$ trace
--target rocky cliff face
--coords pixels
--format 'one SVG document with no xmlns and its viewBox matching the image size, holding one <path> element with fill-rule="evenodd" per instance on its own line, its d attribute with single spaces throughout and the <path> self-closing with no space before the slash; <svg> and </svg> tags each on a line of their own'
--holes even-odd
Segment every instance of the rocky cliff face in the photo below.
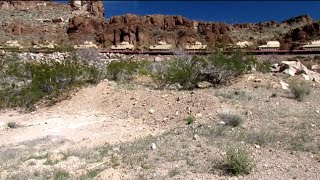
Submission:
<svg viewBox="0 0 320 180">
<path fill-rule="evenodd" d="M 83 40 L 89 37 L 95 37 L 96 41 L 105 47 L 125 41 L 132 43 L 142 48 L 151 44 L 154 44 L 161 40 L 177 46 L 178 47 L 196 41 L 202 41 L 212 47 L 214 47 L 217 43 L 224 44 L 232 43 L 232 39 L 229 37 L 228 32 L 230 28 L 227 24 L 219 23 L 209 23 L 193 21 L 180 16 L 167 16 L 161 15 L 143 16 L 139 16 L 131 14 L 125 14 L 127 15 L 113 17 L 109 20 L 102 20 L 100 19 L 82 16 L 78 16 L 69 20 L 69 28 L 67 32 L 71 41 Z"/>
<path fill-rule="evenodd" d="M 4 1 L 0 3 L 0 14 L 2 18 L 0 21 L 0 34 L 3 40 L 17 39 L 27 44 L 32 41 L 53 40 L 60 44 L 66 44 L 70 45 L 77 44 L 87 41 L 94 41 L 102 47 L 109 47 L 113 44 L 118 44 L 123 41 L 129 42 L 141 49 L 147 48 L 161 40 L 174 45 L 178 48 L 195 41 L 200 41 L 212 48 L 219 47 L 239 41 L 252 41 L 257 45 L 262 44 L 269 40 L 279 40 L 282 44 L 282 48 L 286 49 L 293 48 L 295 44 L 308 41 L 319 37 L 319 23 L 313 22 L 311 18 L 305 15 L 279 22 L 272 21 L 260 23 L 238 24 L 231 25 L 223 23 L 214 23 L 194 21 L 180 16 L 152 15 L 146 16 L 139 16 L 131 14 L 127 14 L 113 17 L 108 20 L 103 19 L 104 9 L 102 1 L 92 1 L 92 7 L 89 14 L 87 13 L 82 14 L 74 13 L 69 5 L 42 1 Z"/>
</svg>

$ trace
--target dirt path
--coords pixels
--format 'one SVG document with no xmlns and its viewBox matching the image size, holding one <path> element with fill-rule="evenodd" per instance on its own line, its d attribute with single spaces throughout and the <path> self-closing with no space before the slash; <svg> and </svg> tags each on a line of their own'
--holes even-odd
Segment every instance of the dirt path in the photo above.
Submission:
<svg viewBox="0 0 320 180">
<path fill-rule="evenodd" d="M 88 146 L 94 146 L 106 143 L 112 143 L 131 140 L 143 136 L 156 133 L 152 128 L 145 124 L 140 120 L 129 117 L 125 119 L 122 119 L 115 116 L 110 107 L 110 111 L 102 111 L 103 108 L 98 106 L 101 105 L 103 98 L 103 94 L 115 91 L 114 87 L 110 86 L 107 82 L 103 82 L 96 87 L 89 87 L 84 89 L 79 92 L 69 100 L 60 103 L 50 108 L 43 108 L 31 113 L 20 113 L 15 111 L 11 111 L 1 114 L 0 124 L 2 124 L 0 134 L 1 137 L 0 146 L 18 144 L 25 141 L 31 141 L 49 136 L 67 140 L 77 143 L 78 145 L 85 144 Z M 14 129 L 4 129 L 4 126 L 9 122 L 16 122 L 19 127 Z"/>
</svg>

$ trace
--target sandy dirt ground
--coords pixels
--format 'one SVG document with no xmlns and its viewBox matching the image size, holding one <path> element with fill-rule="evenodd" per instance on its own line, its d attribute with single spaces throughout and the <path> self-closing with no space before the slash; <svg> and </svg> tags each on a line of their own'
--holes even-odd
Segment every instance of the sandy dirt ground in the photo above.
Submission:
<svg viewBox="0 0 320 180">
<path fill-rule="evenodd" d="M 64 169 L 70 174 L 63 179 L 316 179 L 320 179 L 320 156 L 316 151 L 320 150 L 319 114 L 320 106 L 318 98 L 320 94 L 318 85 L 313 85 L 312 93 L 305 102 L 298 102 L 290 96 L 290 92 L 281 89 L 279 82 L 283 78 L 270 75 L 258 75 L 247 75 L 230 87 L 200 89 L 193 91 L 155 90 L 139 85 L 118 84 L 105 80 L 97 85 L 84 88 L 75 93 L 69 98 L 51 107 L 41 107 L 33 112 L 20 112 L 16 110 L 1 111 L 0 120 L 0 144 L 2 157 L 0 161 L 1 165 L 0 172 L 0 179 L 60 179 L 56 176 L 57 169 Z M 242 176 L 231 176 L 218 169 L 214 164 L 223 160 L 226 145 L 234 142 L 246 145 L 257 164 L 251 174 Z M 212 138 L 205 133 L 213 127 L 219 127 L 221 122 L 218 113 L 231 112 L 240 114 L 246 121 L 238 128 L 232 128 L 225 130 L 226 134 L 224 138 Z M 244 133 L 263 132 L 281 134 L 281 138 L 257 145 L 256 141 L 246 138 L 238 142 L 239 134 L 233 133 L 238 131 Z M 281 140 L 287 138 L 291 143 L 292 138 L 301 133 L 303 129 L 303 133 L 310 138 L 308 149 L 294 149 Z M 193 125 L 187 126 L 184 119 L 189 116 L 193 116 L 196 120 Z M 6 128 L 7 122 L 17 122 L 17 128 Z M 157 146 L 156 150 L 151 150 L 150 145 L 154 142 Z M 99 152 L 99 157 L 92 158 L 94 152 Z M 91 170 L 96 170 L 94 175 L 90 175 Z M 277 92 L 277 97 L 270 97 Z M 192 156 L 193 165 L 189 162 Z M 262 137 L 269 137 L 268 133 Z M 103 154 L 100 147 L 104 147 Z"/>
</svg>

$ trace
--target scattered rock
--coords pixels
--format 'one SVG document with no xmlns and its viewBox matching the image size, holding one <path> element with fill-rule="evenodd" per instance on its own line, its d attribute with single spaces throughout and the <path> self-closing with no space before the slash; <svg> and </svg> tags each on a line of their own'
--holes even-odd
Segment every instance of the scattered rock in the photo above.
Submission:
<svg viewBox="0 0 320 180">
<path fill-rule="evenodd" d="M 286 83 L 282 81 L 278 82 L 280 83 L 282 89 L 287 90 L 289 89 L 289 84 Z"/>
<path fill-rule="evenodd" d="M 194 140 L 197 140 L 199 137 L 196 133 L 193 137 Z"/>
<path fill-rule="evenodd" d="M 290 75 L 291 76 L 300 75 L 301 73 L 303 77 L 307 80 L 311 80 L 320 83 L 320 74 L 311 70 L 310 70 L 299 61 L 282 61 L 278 66 L 280 67 L 278 72 L 282 72 Z"/>
<path fill-rule="evenodd" d="M 150 109 L 149 112 L 151 114 L 152 114 L 156 111 L 154 109 Z"/>
<path fill-rule="evenodd" d="M 252 112 L 248 110 L 246 113 L 247 116 L 250 116 L 254 114 Z"/>
<path fill-rule="evenodd" d="M 158 149 L 157 148 L 156 144 L 154 143 L 151 144 L 151 149 L 154 150 Z"/>
<path fill-rule="evenodd" d="M 254 79 L 254 82 L 262 82 L 262 79 L 256 78 L 258 79 Z"/>
<path fill-rule="evenodd" d="M 201 118 L 203 115 L 201 113 L 197 113 L 196 116 L 197 118 Z"/>
<path fill-rule="evenodd" d="M 320 69 L 320 65 L 316 64 L 317 65 L 312 65 L 311 68 L 311 70 L 316 70 Z"/>
<path fill-rule="evenodd" d="M 55 153 L 50 155 L 49 154 L 48 160 L 55 161 L 60 161 L 64 159 L 65 157 L 63 154 L 59 153 Z"/>
<path fill-rule="evenodd" d="M 155 63 L 156 62 L 162 61 L 162 58 L 158 56 L 157 55 L 154 59 Z"/>
<path fill-rule="evenodd" d="M 221 125 L 225 125 L 227 123 L 223 121 L 221 121 L 217 124 Z"/>
<path fill-rule="evenodd" d="M 203 82 L 200 82 L 196 85 L 200 88 L 207 88 L 212 86 L 212 84 L 206 81 L 201 81 Z"/>
</svg>

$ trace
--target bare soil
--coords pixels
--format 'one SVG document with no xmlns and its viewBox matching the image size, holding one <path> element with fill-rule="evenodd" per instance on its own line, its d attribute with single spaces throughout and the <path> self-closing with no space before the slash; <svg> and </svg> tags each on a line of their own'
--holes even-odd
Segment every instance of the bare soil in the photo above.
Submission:
<svg viewBox="0 0 320 180">
<path fill-rule="evenodd" d="M 312 92 L 302 103 L 294 99 L 290 91 L 281 89 L 279 81 L 290 81 L 286 76 L 277 76 L 270 74 L 253 74 L 244 76 L 232 85 L 223 87 L 200 89 L 192 91 L 156 90 L 142 85 L 120 84 L 105 80 L 97 85 L 84 88 L 75 93 L 71 97 L 51 107 L 40 107 L 36 111 L 28 113 L 12 110 L 2 111 L 0 117 L 0 179 L 287 179 L 320 179 L 320 104 L 318 98 L 320 94 L 319 85 L 309 82 Z M 224 160 L 227 149 L 241 147 L 246 149 L 255 164 L 252 172 L 248 175 L 232 176 L 226 170 Z M 232 127 L 221 124 L 220 113 L 230 113 L 238 115 L 243 121 L 240 126 Z M 196 121 L 188 124 L 185 120 L 191 115 Z M 10 122 L 15 122 L 17 127 L 11 128 L 5 127 Z"/>
</svg>

